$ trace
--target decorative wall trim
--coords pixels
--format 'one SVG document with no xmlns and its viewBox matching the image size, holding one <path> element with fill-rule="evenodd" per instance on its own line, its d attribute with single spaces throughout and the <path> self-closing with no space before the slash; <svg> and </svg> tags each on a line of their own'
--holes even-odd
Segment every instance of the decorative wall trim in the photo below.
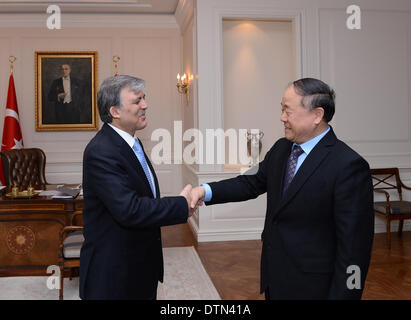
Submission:
<svg viewBox="0 0 411 320">
<path fill-rule="evenodd" d="M 136 28 L 153 28 L 157 29 L 178 28 L 178 24 L 174 15 L 170 14 L 159 15 L 153 14 L 106 14 L 102 13 L 98 14 L 86 13 L 66 13 L 62 15 L 62 30 L 54 30 L 54 32 L 58 32 L 67 28 Z M 45 10 L 44 14 L 36 13 L 27 13 L 9 14 L 0 13 L 0 28 L 41 28 L 48 29 L 46 24 L 48 15 L 47 15 Z"/>
<path fill-rule="evenodd" d="M 386 225 L 385 220 L 384 220 L 381 218 L 376 218 L 375 221 L 375 233 L 385 233 L 386 231 Z M 398 221 L 392 221 L 390 227 L 392 235 L 392 236 L 396 235 L 396 234 L 398 230 Z M 404 220 L 403 231 L 411 231 L 411 221 L 409 220 Z"/>
<path fill-rule="evenodd" d="M 248 231 L 250 230 L 236 231 L 232 231 L 226 230 L 228 231 L 223 231 L 213 232 L 215 231 L 205 232 L 203 231 L 197 234 L 197 242 L 205 242 L 226 241 L 249 240 L 260 240 L 261 236 L 262 230 Z"/>
<path fill-rule="evenodd" d="M 194 19 L 194 12 L 195 4 L 193 0 L 180 0 L 176 9 L 175 14 L 176 21 L 178 24 L 180 28 L 181 32 L 181 34 L 184 34 L 192 19 Z"/>
<path fill-rule="evenodd" d="M 191 217 L 188 222 L 190 227 L 198 242 L 226 241 L 247 240 L 260 240 L 261 238 L 262 229 L 257 229 L 253 230 L 249 229 L 237 230 L 204 230 L 200 230 L 196 221 Z M 375 234 L 386 233 L 386 228 L 384 221 L 378 222 L 376 219 L 375 230 Z M 392 237 L 397 235 L 398 222 L 394 221 L 391 226 Z M 403 231 L 411 231 L 411 221 L 404 221 Z"/>
</svg>

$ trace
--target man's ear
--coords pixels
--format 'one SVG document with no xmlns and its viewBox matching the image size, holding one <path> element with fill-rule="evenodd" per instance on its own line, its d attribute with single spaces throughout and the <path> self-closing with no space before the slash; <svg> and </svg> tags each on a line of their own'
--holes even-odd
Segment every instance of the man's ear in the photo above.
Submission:
<svg viewBox="0 0 411 320">
<path fill-rule="evenodd" d="M 112 106 L 111 106 L 109 110 L 109 112 L 111 115 L 113 119 L 117 119 L 120 118 L 120 109 L 118 107 Z"/>
<path fill-rule="evenodd" d="M 315 123 L 318 124 L 321 122 L 324 116 L 324 112 L 325 113 L 323 108 L 321 107 L 316 107 L 318 108 L 314 108 L 313 111 L 315 115 Z"/>
</svg>

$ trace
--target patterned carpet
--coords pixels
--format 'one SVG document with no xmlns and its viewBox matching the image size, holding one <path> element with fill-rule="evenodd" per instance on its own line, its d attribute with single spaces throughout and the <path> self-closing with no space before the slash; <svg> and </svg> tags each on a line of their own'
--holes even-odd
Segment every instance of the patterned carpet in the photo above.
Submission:
<svg viewBox="0 0 411 320">
<path fill-rule="evenodd" d="M 194 247 L 175 247 L 173 248 L 164 248 L 164 284 L 159 283 L 158 294 L 158 300 L 220 300 L 220 297 L 204 268 L 198 255 Z M 0 277 L 0 300 L 58 300 L 59 290 L 51 290 L 47 288 L 47 277 Z M 78 292 L 79 278 L 75 278 L 72 280 L 64 279 L 64 300 L 78 300 L 79 296 Z"/>
</svg>

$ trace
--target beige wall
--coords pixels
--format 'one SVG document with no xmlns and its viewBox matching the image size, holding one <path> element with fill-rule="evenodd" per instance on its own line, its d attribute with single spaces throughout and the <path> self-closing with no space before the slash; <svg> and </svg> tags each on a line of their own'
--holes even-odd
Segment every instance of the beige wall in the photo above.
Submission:
<svg viewBox="0 0 411 320">
<path fill-rule="evenodd" d="M 98 52 L 98 69 L 97 76 L 99 85 L 106 77 L 114 74 L 112 55 L 120 55 L 119 73 L 134 75 L 146 79 L 146 90 L 148 106 L 148 127 L 138 133 L 144 144 L 148 155 L 156 142 L 150 141 L 152 131 L 157 128 L 173 129 L 173 120 L 182 120 L 182 111 L 178 94 L 175 89 L 175 75 L 180 69 L 180 32 L 174 16 L 153 16 L 143 17 L 136 15 L 62 15 L 63 30 L 50 30 L 46 28 L 44 16 L 35 14 L 29 15 L 15 14 L 17 15 L 0 15 L 0 66 L 1 70 L 0 85 L 0 131 L 2 132 L 9 72 L 8 55 L 15 55 L 17 59 L 15 66 L 15 80 L 20 118 L 25 147 L 38 147 L 46 151 L 47 161 L 46 175 L 49 183 L 79 183 L 82 178 L 82 157 L 84 148 L 90 139 L 95 135 L 97 131 L 41 132 L 35 132 L 35 124 L 34 51 L 62 51 L 89 50 Z M 160 165 L 156 169 L 163 194 L 175 194 L 181 188 L 181 179 L 180 166 Z"/>
<path fill-rule="evenodd" d="M 296 78 L 296 64 L 294 56 L 294 39 L 291 21 L 262 21 L 242 20 L 238 21 L 226 20 L 222 22 L 223 34 L 224 112 L 224 126 L 225 130 L 232 128 L 237 129 L 259 129 L 264 132 L 261 155 L 264 156 L 274 142 L 283 136 L 283 127 L 279 119 L 280 115 L 280 104 L 283 92 L 286 84 Z M 228 159 L 226 154 L 226 163 Z"/>
</svg>

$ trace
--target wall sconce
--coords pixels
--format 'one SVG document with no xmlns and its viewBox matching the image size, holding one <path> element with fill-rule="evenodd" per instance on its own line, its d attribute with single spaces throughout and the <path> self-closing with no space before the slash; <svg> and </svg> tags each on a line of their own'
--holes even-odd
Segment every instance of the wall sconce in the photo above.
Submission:
<svg viewBox="0 0 411 320">
<path fill-rule="evenodd" d="M 177 89 L 180 94 L 184 94 L 186 97 L 186 102 L 188 106 L 189 98 L 188 90 L 189 88 L 189 81 L 193 80 L 193 75 L 189 76 L 189 78 L 188 79 L 186 73 L 184 73 L 181 77 L 179 73 L 177 75 Z"/>
</svg>

